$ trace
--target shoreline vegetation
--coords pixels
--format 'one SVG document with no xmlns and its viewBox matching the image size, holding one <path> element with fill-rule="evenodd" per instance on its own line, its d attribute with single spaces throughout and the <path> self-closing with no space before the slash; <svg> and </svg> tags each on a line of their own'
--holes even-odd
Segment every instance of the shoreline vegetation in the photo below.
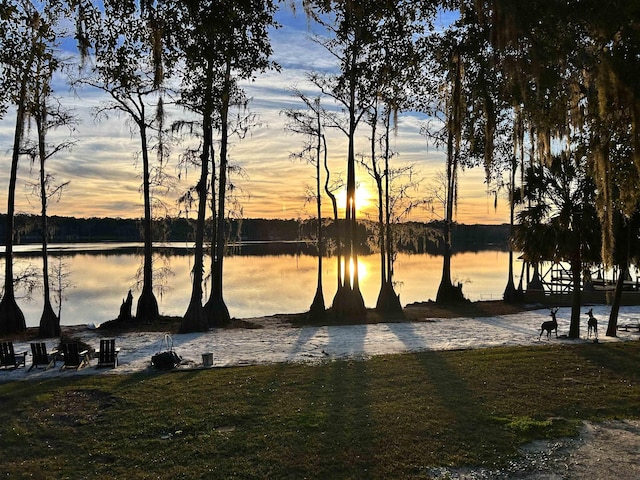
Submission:
<svg viewBox="0 0 640 480">
<path fill-rule="evenodd" d="M 141 219 L 103 218 L 83 218 L 51 216 L 49 221 L 53 231 L 49 242 L 54 246 L 58 243 L 126 242 L 142 242 Z M 307 251 L 311 254 L 315 254 L 316 250 L 310 239 L 314 238 L 315 220 L 246 219 L 238 220 L 230 219 L 228 223 L 227 237 L 231 246 L 245 242 L 292 242 L 309 243 Z M 453 224 L 453 251 L 508 249 L 509 224 L 485 225 Z M 430 223 L 412 222 L 398 224 L 397 228 L 409 229 L 414 240 L 403 246 L 400 251 L 442 253 L 442 222 L 435 221 Z M 170 218 L 154 221 L 155 238 L 160 242 L 192 242 L 195 229 L 195 220 L 183 218 Z M 16 215 L 15 222 L 22 233 L 15 245 L 39 244 L 42 238 L 38 223 L 39 217 L 32 215 Z M 367 241 L 378 229 L 377 223 L 359 219 L 360 254 L 373 251 Z M 327 220 L 323 230 L 328 238 L 335 238 L 336 228 L 334 221 Z M 4 244 L 5 232 L 5 214 L 0 214 L 0 244 Z M 245 244 L 242 248 L 246 250 L 249 246 Z"/>
</svg>

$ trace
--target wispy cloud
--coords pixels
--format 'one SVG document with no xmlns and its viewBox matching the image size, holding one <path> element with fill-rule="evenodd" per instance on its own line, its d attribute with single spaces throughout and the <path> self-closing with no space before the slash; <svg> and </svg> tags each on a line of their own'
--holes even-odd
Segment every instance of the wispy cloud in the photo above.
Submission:
<svg viewBox="0 0 640 480">
<path fill-rule="evenodd" d="M 283 109 L 304 107 L 292 94 L 292 89 L 297 88 L 313 96 L 318 94 L 307 78 L 310 71 L 332 71 L 335 67 L 334 58 L 312 39 L 319 32 L 309 28 L 300 6 L 296 15 L 289 10 L 280 11 L 278 18 L 284 26 L 272 32 L 274 59 L 282 68 L 278 71 L 269 71 L 242 85 L 251 99 L 250 109 L 257 114 L 257 124 L 242 142 L 235 139 L 230 153 L 232 162 L 242 166 L 247 177 L 232 179 L 243 191 L 244 217 L 293 218 L 304 212 L 306 186 L 314 183 L 314 168 L 304 162 L 291 160 L 290 153 L 300 150 L 305 139 L 285 131 L 286 118 L 281 114 Z M 63 76 L 57 76 L 55 86 L 65 105 L 74 110 L 81 121 L 76 131 L 77 145 L 69 152 L 63 152 L 50 163 L 50 170 L 62 181 L 71 181 L 60 202 L 51 206 L 51 212 L 59 215 L 141 217 L 140 168 L 135 159 L 140 149 L 139 141 L 124 117 L 114 115 L 96 122 L 94 112 L 106 99 L 98 90 L 87 88 L 72 93 Z M 429 145 L 420 131 L 425 119 L 423 115 L 409 113 L 400 116 L 397 132 L 393 138 L 393 147 L 399 155 L 393 160 L 399 164 L 414 164 L 425 186 L 430 182 L 434 172 L 444 169 L 444 153 Z M 493 199 L 489 209 L 482 171 L 462 173 L 457 219 L 464 222 L 501 223 L 508 219 L 507 214 L 493 213 Z M 15 118 L 10 112 L 0 122 L 0 161 L 5 174 L 0 175 L 0 195 L 7 191 L 8 176 Z M 335 178 L 346 170 L 346 138 L 334 129 L 327 132 L 330 167 Z M 178 183 L 176 191 L 169 194 L 165 200 L 170 205 L 175 205 L 176 198 L 196 181 L 197 173 L 193 172 Z M 359 152 L 369 152 L 368 130 L 363 127 L 359 132 L 357 148 Z M 18 195 L 18 211 L 38 212 L 25 195 Z M 373 182 L 361 168 L 358 173 L 360 186 L 373 192 Z M 169 167 L 170 173 L 175 174 L 180 147 L 174 147 Z M 23 162 L 20 171 L 20 185 L 28 181 L 29 170 Z M 60 131 L 51 136 L 52 141 L 68 137 L 68 132 Z M 416 211 L 416 219 L 428 219 L 428 213 Z M 324 201 L 329 215 L 329 201 Z M 172 112 L 175 118 L 184 113 Z"/>
</svg>

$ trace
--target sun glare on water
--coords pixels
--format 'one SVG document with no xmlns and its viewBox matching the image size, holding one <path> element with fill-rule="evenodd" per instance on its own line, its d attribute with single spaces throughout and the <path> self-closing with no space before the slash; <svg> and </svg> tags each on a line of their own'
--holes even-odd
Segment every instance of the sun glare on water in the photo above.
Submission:
<svg viewBox="0 0 640 480">
<path fill-rule="evenodd" d="M 359 260 L 358 263 L 358 275 L 359 281 L 365 280 L 368 276 L 368 269 L 365 261 Z M 353 281 L 355 269 L 354 259 L 349 257 L 349 271 L 351 275 L 352 286 L 353 288 Z M 341 262 L 341 271 L 343 278 L 345 273 L 345 259 L 343 258 Z"/>
</svg>

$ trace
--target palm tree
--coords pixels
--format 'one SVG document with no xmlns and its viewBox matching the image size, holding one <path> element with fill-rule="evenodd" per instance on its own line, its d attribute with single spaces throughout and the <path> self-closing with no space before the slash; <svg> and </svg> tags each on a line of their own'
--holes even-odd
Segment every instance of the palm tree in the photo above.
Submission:
<svg viewBox="0 0 640 480">
<path fill-rule="evenodd" d="M 514 229 L 514 245 L 523 252 L 525 260 L 534 263 L 542 261 L 570 262 L 572 277 L 572 311 L 569 338 L 579 338 L 579 331 L 581 296 L 581 280 L 584 263 L 598 261 L 600 249 L 600 228 L 595 205 L 595 191 L 593 179 L 587 175 L 583 158 L 574 152 L 565 151 L 560 154 L 552 156 L 550 164 L 533 165 L 525 174 L 525 183 L 516 198 L 521 202 L 530 202 L 530 206 L 526 207 L 518 213 L 518 224 Z"/>
</svg>

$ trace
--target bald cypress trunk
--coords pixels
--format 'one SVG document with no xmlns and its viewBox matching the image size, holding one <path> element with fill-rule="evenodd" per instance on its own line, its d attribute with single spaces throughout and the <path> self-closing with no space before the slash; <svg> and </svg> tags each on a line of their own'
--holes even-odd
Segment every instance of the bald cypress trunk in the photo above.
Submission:
<svg viewBox="0 0 640 480">
<path fill-rule="evenodd" d="M 39 336 L 46 338 L 59 336 L 61 332 L 60 325 L 60 319 L 55 313 L 52 306 L 50 298 L 49 270 L 48 261 L 48 236 L 49 232 L 47 210 L 47 198 L 45 169 L 46 149 L 45 143 L 46 113 L 46 105 L 43 99 L 43 103 L 38 107 L 39 109 L 35 116 L 36 127 L 38 135 L 38 146 L 40 189 L 41 217 L 42 243 L 43 298 L 44 302 L 43 309 L 39 325 Z"/>
<path fill-rule="evenodd" d="M 451 259 L 452 253 L 451 234 L 457 187 L 457 168 L 459 159 L 461 119 L 461 94 L 461 59 L 457 48 L 452 55 L 453 79 L 454 84 L 451 96 L 447 125 L 447 191 L 446 206 L 443 236 L 444 248 L 442 275 L 436 298 L 436 302 L 440 304 L 452 304 L 465 300 L 462 293 L 461 285 L 454 287 L 451 280 Z"/>
<path fill-rule="evenodd" d="M 142 147 L 143 171 L 144 216 L 143 221 L 144 251 L 143 280 L 143 286 L 141 294 L 138 300 L 136 311 L 136 320 L 151 323 L 156 321 L 159 316 L 158 303 L 153 291 L 153 274 L 152 221 L 150 181 L 150 172 L 149 157 L 147 147 L 147 141 L 144 109 L 141 116 L 142 120 L 138 124 Z M 144 108 L 144 103 L 140 101 L 140 105 Z"/>
<path fill-rule="evenodd" d="M 347 168 L 347 192 L 345 210 L 345 227 L 344 278 L 341 285 L 339 285 L 332 305 L 332 310 L 338 317 L 346 319 L 361 319 L 366 317 L 366 310 L 359 284 L 358 267 L 358 244 L 356 206 L 355 155 L 355 135 L 357 126 L 356 111 L 356 54 L 351 52 L 351 66 L 349 72 L 349 103 L 348 145 Z"/>
<path fill-rule="evenodd" d="M 10 174 L 9 179 L 6 222 L 5 267 L 4 293 L 0 303 L 0 333 L 12 334 L 26 330 L 26 324 L 24 314 L 18 306 L 15 298 L 13 262 L 13 249 L 15 229 L 15 191 L 17 180 L 17 174 L 20 152 L 22 145 L 26 110 L 28 83 L 30 77 L 29 73 L 33 65 L 35 54 L 35 33 L 24 69 L 22 73 L 17 105 L 16 118 Z"/>
<path fill-rule="evenodd" d="M 220 326 L 228 323 L 231 318 L 223 296 L 223 266 L 225 246 L 225 203 L 227 188 L 227 178 L 228 160 L 227 156 L 228 142 L 228 119 L 231 91 L 231 60 L 229 57 L 226 62 L 221 109 L 221 127 L 220 160 L 218 175 L 219 181 L 217 193 L 218 197 L 218 206 L 215 245 L 215 259 L 213 264 L 212 279 L 215 287 L 210 298 L 205 307 L 209 326 Z"/>
<path fill-rule="evenodd" d="M 207 184 L 209 177 L 209 171 L 210 155 L 213 143 L 213 124 L 212 120 L 213 110 L 213 66 L 210 62 L 207 67 L 205 83 L 206 87 L 202 117 L 203 139 L 202 152 L 200 156 L 200 178 L 196 187 L 198 195 L 198 208 L 194 252 L 194 264 L 192 272 L 192 290 L 188 308 L 182 319 L 180 331 L 184 333 L 208 330 L 207 317 L 202 304 L 203 290 L 202 286 L 204 270 L 204 240 L 205 218 L 207 207 Z"/>
</svg>

